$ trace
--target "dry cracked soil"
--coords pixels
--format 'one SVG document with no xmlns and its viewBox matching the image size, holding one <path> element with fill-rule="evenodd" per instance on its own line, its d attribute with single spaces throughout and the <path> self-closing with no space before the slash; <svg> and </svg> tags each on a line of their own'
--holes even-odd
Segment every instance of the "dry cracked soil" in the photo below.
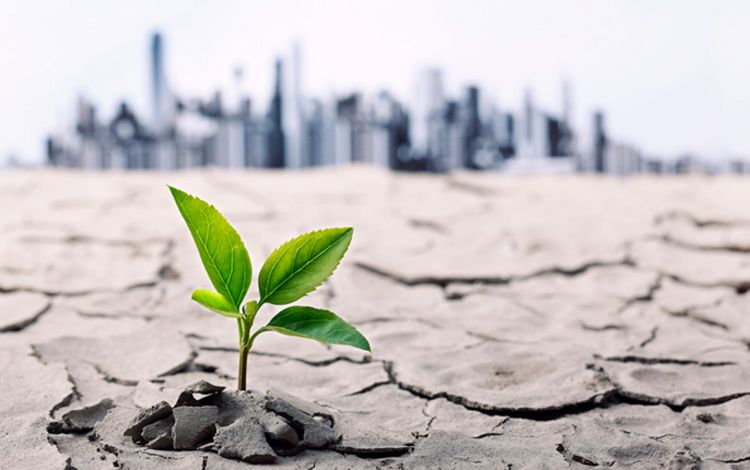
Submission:
<svg viewBox="0 0 750 470">
<path fill-rule="evenodd" d="M 302 409 L 328 429 L 308 433 L 306 450 L 267 458 L 275 469 L 518 469 L 607 467 L 626 468 L 750 468 L 750 296 L 750 214 L 746 208 L 750 187 L 745 179 L 725 177 L 606 179 L 582 176 L 509 178 L 494 174 L 406 175 L 358 167 L 297 172 L 223 172 L 139 173 L 13 172 L 0 175 L 0 371 L 0 469 L 167 469 L 210 470 L 251 468 L 242 449 L 230 450 L 232 440 L 241 435 L 262 447 L 270 437 L 295 440 L 287 418 Z M 270 416 L 207 426 L 224 418 L 220 406 L 202 401 L 198 411 L 174 409 L 125 436 L 135 417 L 159 402 L 176 404 L 184 387 L 226 386 L 228 391 L 207 393 L 228 394 L 235 382 L 237 348 L 234 322 L 203 310 L 188 299 L 192 289 L 209 286 L 193 244 L 164 185 L 173 184 L 214 203 L 241 233 L 256 269 L 275 246 L 301 232 L 318 227 L 354 225 L 354 243 L 339 270 L 306 303 L 335 311 L 356 325 L 373 343 L 373 355 L 281 336 L 261 336 L 249 360 L 249 384 L 260 401 L 285 397 Z M 133 432 L 158 441 L 148 448 L 133 442 Z M 225 452 L 200 444 L 211 437 Z M 189 451 L 163 450 L 172 447 L 200 447 Z"/>
</svg>

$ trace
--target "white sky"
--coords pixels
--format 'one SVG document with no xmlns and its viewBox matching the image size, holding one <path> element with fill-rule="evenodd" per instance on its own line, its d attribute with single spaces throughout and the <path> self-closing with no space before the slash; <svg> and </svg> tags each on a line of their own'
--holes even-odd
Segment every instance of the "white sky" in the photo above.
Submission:
<svg viewBox="0 0 750 470">
<path fill-rule="evenodd" d="M 239 64 L 245 69 L 245 85 L 256 106 L 266 110 L 275 55 L 288 52 L 294 39 L 302 42 L 305 93 L 326 97 L 332 91 L 392 89 L 401 99 L 410 100 L 415 77 L 421 66 L 443 67 L 448 92 L 458 95 L 467 82 L 476 82 L 503 107 L 519 108 L 525 87 L 533 87 L 536 101 L 549 110 L 559 110 L 561 80 L 567 77 L 573 85 L 575 120 L 581 131 L 588 131 L 591 111 L 598 106 L 606 110 L 609 130 L 617 138 L 635 143 L 650 153 L 665 156 L 692 150 L 708 156 L 750 155 L 750 1 L 649 0 L 520 0 L 512 2 L 494 0 L 332 0 L 328 1 L 184 0 L 72 1 L 0 0 L 0 160 L 11 152 L 30 162 L 41 160 L 44 135 L 72 125 L 75 99 L 80 92 L 94 101 L 107 118 L 120 100 L 127 99 L 140 111 L 146 110 L 149 33 L 158 28 L 165 34 L 168 77 L 173 88 L 183 95 L 207 95 L 217 87 L 231 83 L 231 71 Z"/>
</svg>

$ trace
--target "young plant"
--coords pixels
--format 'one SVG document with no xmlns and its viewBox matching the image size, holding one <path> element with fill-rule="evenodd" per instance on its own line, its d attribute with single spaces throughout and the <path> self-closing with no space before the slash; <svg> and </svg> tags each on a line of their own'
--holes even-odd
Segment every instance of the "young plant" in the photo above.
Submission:
<svg viewBox="0 0 750 470">
<path fill-rule="evenodd" d="M 239 336 L 238 390 L 246 390 L 247 356 L 259 334 L 273 331 L 287 335 L 316 340 L 322 343 L 347 345 L 371 352 L 369 342 L 357 329 L 330 311 L 306 306 L 290 306 L 279 312 L 264 326 L 251 332 L 258 311 L 264 304 L 285 305 L 297 301 L 320 286 L 335 270 L 350 244 L 353 232 L 351 227 L 318 230 L 304 234 L 285 243 L 275 250 L 264 263 L 258 276 L 259 299 L 243 303 L 251 282 L 252 268 L 249 254 L 237 232 L 213 206 L 176 188 L 169 186 L 172 195 L 197 247 L 202 263 L 215 290 L 198 289 L 192 293 L 192 299 L 215 313 L 236 319 Z"/>
</svg>

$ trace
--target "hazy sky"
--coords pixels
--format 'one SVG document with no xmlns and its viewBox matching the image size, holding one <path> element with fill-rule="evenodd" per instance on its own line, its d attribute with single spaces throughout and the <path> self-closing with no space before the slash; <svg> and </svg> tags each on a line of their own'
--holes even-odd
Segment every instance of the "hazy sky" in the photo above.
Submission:
<svg viewBox="0 0 750 470">
<path fill-rule="evenodd" d="M 525 87 L 531 87 L 539 105 L 555 112 L 561 107 L 560 82 L 566 77 L 573 87 L 575 124 L 588 131 L 591 111 L 599 106 L 607 111 L 608 128 L 615 138 L 636 143 L 649 153 L 667 156 L 690 150 L 710 155 L 750 155 L 750 1 L 564 0 L 485 1 L 475 0 L 346 0 L 312 1 L 144 0 L 112 1 L 0 0 L 0 160 L 10 152 L 32 162 L 41 159 L 44 135 L 71 126 L 76 95 L 83 94 L 93 100 L 108 118 L 120 99 L 131 101 L 139 112 L 147 109 L 148 35 L 157 28 L 165 34 L 168 78 L 178 94 L 207 96 L 213 89 L 231 84 L 232 70 L 239 65 L 245 70 L 244 85 L 258 107 L 265 109 L 271 85 L 273 57 L 288 52 L 295 38 L 302 43 L 305 93 L 324 97 L 356 88 L 371 92 L 386 86 L 408 103 L 418 70 L 428 65 L 443 68 L 448 92 L 458 95 L 465 84 L 475 82 L 500 105 L 514 110 L 519 108 Z"/>
</svg>

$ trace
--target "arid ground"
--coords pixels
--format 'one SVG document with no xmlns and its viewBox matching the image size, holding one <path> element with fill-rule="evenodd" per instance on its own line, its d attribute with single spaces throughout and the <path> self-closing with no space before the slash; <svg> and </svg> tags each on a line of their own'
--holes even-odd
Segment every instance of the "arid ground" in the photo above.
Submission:
<svg viewBox="0 0 750 470">
<path fill-rule="evenodd" d="M 295 172 L 194 171 L 175 173 L 12 172 L 0 174 L 0 469 L 243 469 L 251 465 L 203 451 L 166 451 L 137 446 L 122 433 L 138 411 L 165 399 L 171 403 L 185 385 L 202 380 L 232 388 L 236 380 L 237 338 L 235 321 L 207 312 L 189 299 L 192 289 L 210 287 L 192 240 L 164 185 L 174 185 L 214 203 L 242 235 L 257 273 L 265 257 L 282 242 L 308 229 L 348 225 L 355 227 L 353 244 L 338 271 L 305 302 L 334 311 L 357 326 L 372 342 L 373 354 L 272 334 L 260 336 L 249 362 L 249 387 L 262 393 L 274 388 L 332 411 L 342 436 L 333 450 L 310 451 L 279 459 L 273 468 L 305 469 L 392 468 L 466 469 L 604 467 L 661 468 L 743 468 L 750 465 L 750 297 L 750 181 L 741 178 L 692 176 L 679 178 L 507 177 L 498 174 L 410 175 L 359 167 Z M 76 415 L 85 425 L 69 425 Z"/>
</svg>

